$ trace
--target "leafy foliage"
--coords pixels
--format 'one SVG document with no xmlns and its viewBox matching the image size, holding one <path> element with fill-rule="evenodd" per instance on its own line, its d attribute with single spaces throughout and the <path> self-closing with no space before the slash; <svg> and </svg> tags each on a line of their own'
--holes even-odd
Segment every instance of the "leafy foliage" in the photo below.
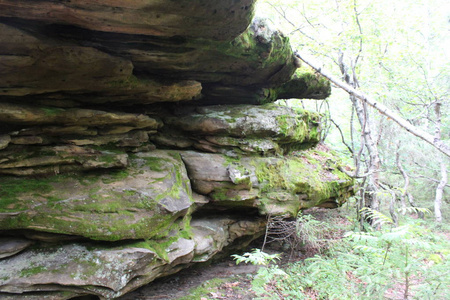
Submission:
<svg viewBox="0 0 450 300">
<path fill-rule="evenodd" d="M 264 252 L 259 249 L 253 249 L 253 251 L 251 252 L 244 253 L 243 255 L 239 255 L 235 254 L 231 256 L 236 260 L 236 264 L 238 264 L 242 262 L 246 263 L 250 263 L 254 265 L 267 265 L 272 262 L 277 261 L 275 260 L 280 259 L 280 254 L 269 254 Z"/>
<path fill-rule="evenodd" d="M 332 243 L 328 250 L 324 253 L 290 265 L 282 273 L 273 268 L 261 268 L 255 280 L 254 288 L 256 293 L 264 299 L 406 299 L 445 299 L 449 292 L 450 280 L 450 271 L 449 255 L 450 243 L 442 234 L 432 232 L 423 220 L 407 219 L 400 227 L 387 226 L 380 230 L 372 230 L 368 232 L 352 231 L 346 233 L 340 243 Z M 372 216 L 384 224 L 391 224 L 390 218 L 379 213 L 371 212 Z"/>
<path fill-rule="evenodd" d="M 367 207 L 365 207 L 360 210 L 361 214 L 365 219 L 369 219 L 372 220 L 372 224 L 375 228 L 378 225 L 382 225 L 387 224 L 394 225 L 394 221 L 389 217 L 378 211 L 371 209 Z"/>
</svg>

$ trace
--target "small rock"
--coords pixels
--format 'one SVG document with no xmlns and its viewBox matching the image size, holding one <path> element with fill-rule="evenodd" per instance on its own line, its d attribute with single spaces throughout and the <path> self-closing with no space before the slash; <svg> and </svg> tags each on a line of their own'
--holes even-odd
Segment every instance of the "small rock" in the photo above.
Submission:
<svg viewBox="0 0 450 300">
<path fill-rule="evenodd" d="M 15 255 L 16 254 L 30 246 L 33 242 L 29 240 L 17 238 L 0 238 L 0 259 L 3 258 Z"/>
<path fill-rule="evenodd" d="M 10 142 L 11 141 L 11 137 L 8 135 L 0 135 L 0 150 L 6 148 Z"/>
</svg>

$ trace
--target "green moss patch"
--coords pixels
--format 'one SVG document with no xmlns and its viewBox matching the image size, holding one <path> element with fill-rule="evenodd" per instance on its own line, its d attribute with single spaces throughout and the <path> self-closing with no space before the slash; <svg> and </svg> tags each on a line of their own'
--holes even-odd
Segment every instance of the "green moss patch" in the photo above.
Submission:
<svg viewBox="0 0 450 300">
<path fill-rule="evenodd" d="M 54 190 L 53 184 L 51 184 L 54 177 L 37 179 L 29 178 L 2 177 L 0 187 L 0 212 L 20 211 L 28 209 L 32 203 L 27 204 L 20 201 L 19 199 L 20 195 L 27 194 L 31 194 L 37 198 L 42 195 L 50 192 Z"/>
<path fill-rule="evenodd" d="M 177 220 L 189 213 L 190 206 L 193 202 L 190 187 L 190 183 L 180 157 L 174 154 L 172 156 L 161 150 L 143 155 L 132 156 L 132 165 L 127 169 L 108 171 L 99 171 L 86 173 L 57 175 L 35 179 L 3 177 L 0 189 L 0 211 L 10 213 L 0 220 L 0 229 L 30 229 L 48 232 L 83 236 L 96 240 L 115 241 L 125 239 L 136 239 L 163 238 L 168 236 Z"/>
</svg>

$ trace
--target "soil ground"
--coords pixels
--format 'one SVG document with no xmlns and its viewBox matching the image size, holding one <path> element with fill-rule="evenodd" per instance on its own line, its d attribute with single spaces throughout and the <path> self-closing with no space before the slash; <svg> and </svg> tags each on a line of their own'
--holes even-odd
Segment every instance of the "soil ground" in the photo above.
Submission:
<svg viewBox="0 0 450 300">
<path fill-rule="evenodd" d="M 253 275 L 257 272 L 259 266 L 242 264 L 237 265 L 231 258 L 223 261 L 206 266 L 196 267 L 183 270 L 171 276 L 157 280 L 143 287 L 120 298 L 120 300 L 154 300 L 177 299 L 181 298 L 187 300 L 233 299 L 250 300 L 256 298 L 250 288 Z M 202 296 L 198 295 L 193 289 L 200 287 L 197 292 L 201 292 Z"/>
<path fill-rule="evenodd" d="M 157 280 L 130 293 L 117 300 L 211 300 L 215 299 L 238 300 L 251 300 L 257 298 L 251 287 L 252 280 L 260 266 L 242 263 L 237 265 L 232 258 L 229 256 L 221 261 L 207 265 L 194 266 L 167 277 Z M 277 253 L 282 254 L 281 260 L 277 262 L 280 265 L 290 262 L 298 261 L 307 257 L 315 255 L 315 251 L 308 253 L 303 253 L 297 252 L 295 256 L 291 251 L 284 252 L 281 245 L 276 243 L 268 243 L 263 251 L 270 254 Z M 332 215 L 337 218 L 337 212 L 333 212 L 323 209 L 314 208 L 309 210 L 318 220 L 326 220 Z M 263 238 L 252 243 L 248 249 L 244 249 L 244 252 L 249 251 L 253 248 L 261 249 L 263 242 Z M 344 223 L 349 222 L 339 216 L 338 219 Z"/>
</svg>

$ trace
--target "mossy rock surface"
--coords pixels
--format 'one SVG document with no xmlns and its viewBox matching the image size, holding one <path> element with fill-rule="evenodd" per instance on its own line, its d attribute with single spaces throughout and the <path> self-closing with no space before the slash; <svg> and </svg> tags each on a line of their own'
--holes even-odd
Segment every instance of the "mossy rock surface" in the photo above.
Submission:
<svg viewBox="0 0 450 300">
<path fill-rule="evenodd" d="M 0 261 L 0 298 L 16 293 L 16 299 L 27 299 L 27 293 L 21 294 L 26 291 L 47 290 L 66 291 L 70 298 L 88 293 L 102 295 L 109 299 L 122 294 L 121 292 L 133 278 L 143 274 L 150 269 L 165 264 L 153 251 L 143 248 L 132 248 L 124 246 L 116 247 L 106 247 L 85 243 L 61 245 L 37 247 L 7 259 Z M 54 289 L 48 288 L 52 285 Z M 6 295 L 1 292 L 8 292 Z"/>
<path fill-rule="evenodd" d="M 299 210 L 316 206 L 337 207 L 343 204 L 353 192 L 353 180 L 344 173 L 339 170 L 340 162 L 330 153 L 320 151 L 316 149 L 297 151 L 286 157 L 261 157 L 257 156 L 236 158 L 230 158 L 220 154 L 197 153 L 192 151 L 181 152 L 193 185 L 193 190 L 198 193 L 206 195 L 212 199 L 210 205 L 224 206 L 229 209 L 243 207 L 250 207 L 257 208 L 261 214 L 282 215 L 296 216 Z"/>
<path fill-rule="evenodd" d="M 184 138 L 190 137 L 192 142 L 183 144 L 187 147 L 193 146 L 208 152 L 223 152 L 219 149 L 236 149 L 241 152 L 264 154 L 280 153 L 311 146 L 319 142 L 320 138 L 320 114 L 301 110 L 295 110 L 289 107 L 272 104 L 260 105 L 262 106 L 246 105 L 209 106 L 192 108 L 187 108 L 178 115 L 165 117 L 163 122 L 167 125 L 159 134 L 159 139 L 167 141 L 174 131 L 183 133 Z M 172 146 L 182 148 L 183 146 L 173 141 Z"/>
<path fill-rule="evenodd" d="M 163 239 L 155 239 L 115 242 L 117 243 L 85 242 L 58 244 L 39 244 L 27 249 L 16 255 L 0 260 L 0 299 L 67 299 L 88 294 L 96 295 L 104 299 L 114 299 L 126 293 L 150 282 L 159 277 L 166 276 L 189 266 L 193 263 L 206 261 L 236 241 L 240 245 L 244 245 L 262 234 L 265 228 L 265 218 L 244 218 L 238 219 L 223 215 L 214 215 L 193 221 L 189 230 L 173 230 L 169 236 Z"/>
<path fill-rule="evenodd" d="M 193 202 L 189 181 L 181 158 L 175 153 L 154 151 L 130 156 L 130 166 L 124 169 L 111 170 L 107 172 L 94 172 L 88 173 L 55 175 L 38 179 L 7 177 L 2 177 L 2 188 L 0 192 L 1 213 L 0 229 L 32 229 L 41 231 L 77 235 L 99 240 L 117 240 L 166 236 L 169 229 L 176 220 L 186 215 Z"/>
</svg>

